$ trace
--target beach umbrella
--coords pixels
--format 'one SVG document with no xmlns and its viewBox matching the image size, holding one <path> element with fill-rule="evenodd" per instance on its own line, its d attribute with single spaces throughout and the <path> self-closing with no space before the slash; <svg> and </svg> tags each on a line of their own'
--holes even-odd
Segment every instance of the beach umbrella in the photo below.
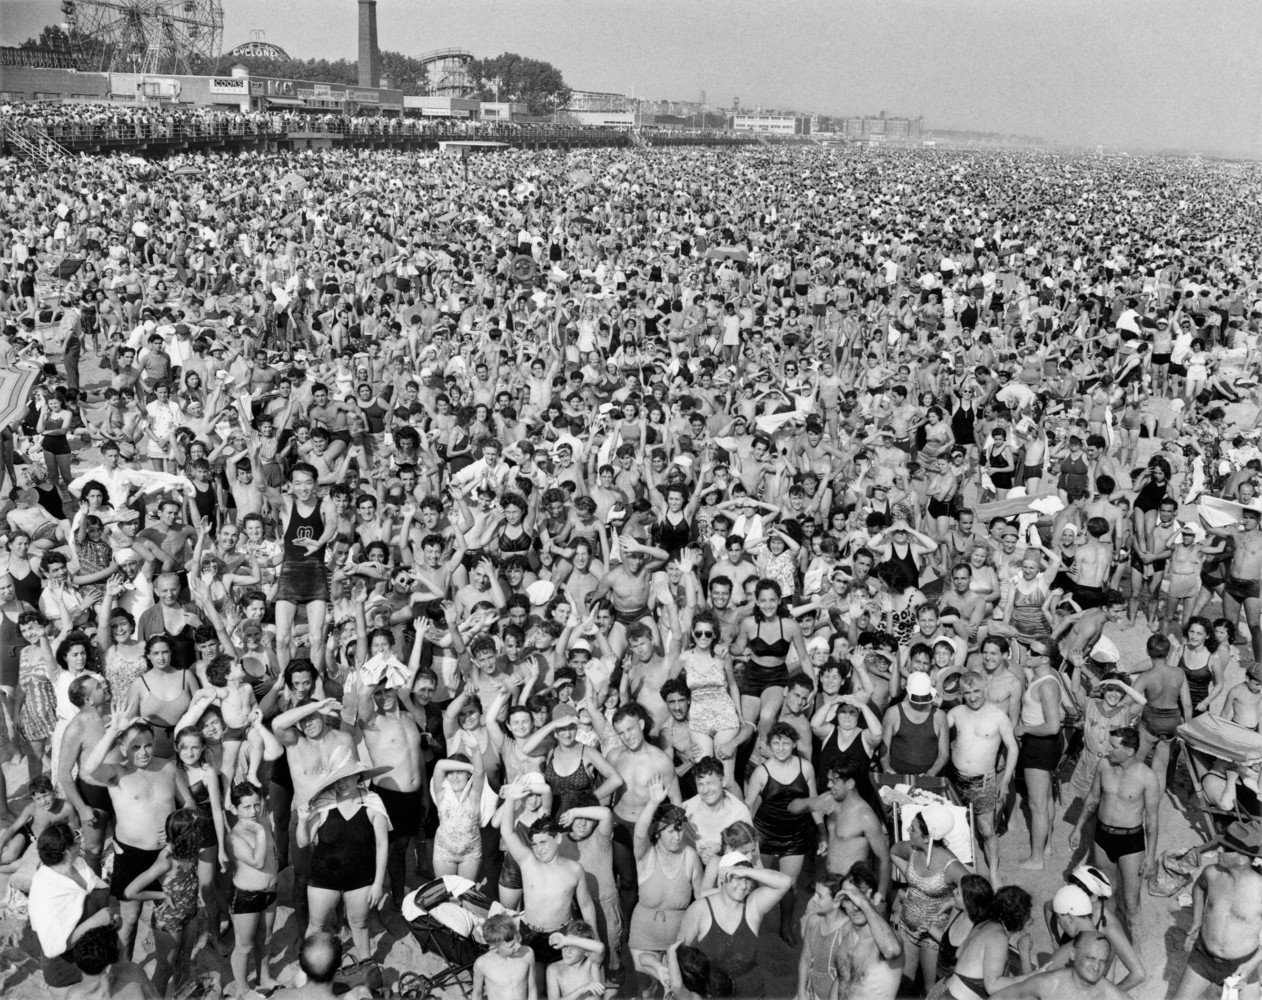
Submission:
<svg viewBox="0 0 1262 1000">
<path fill-rule="evenodd" d="M 712 260 L 722 260 L 726 258 L 741 262 L 748 262 L 749 256 L 748 251 L 741 247 L 729 246 L 720 246 L 709 249 L 705 254 L 706 258 Z"/>
<path fill-rule="evenodd" d="M 39 368 L 0 368 L 0 428 L 7 428 L 19 418 L 25 409 L 28 397 L 40 373 Z"/>
</svg>

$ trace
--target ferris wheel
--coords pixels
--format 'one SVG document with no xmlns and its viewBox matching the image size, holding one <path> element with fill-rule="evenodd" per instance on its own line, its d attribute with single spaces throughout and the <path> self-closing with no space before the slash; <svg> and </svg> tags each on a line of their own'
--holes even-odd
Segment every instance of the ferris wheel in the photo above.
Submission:
<svg viewBox="0 0 1262 1000">
<path fill-rule="evenodd" d="M 63 0 L 62 9 L 70 35 L 85 68 L 123 72 L 189 74 L 198 60 L 217 60 L 221 54 L 223 31 L 223 9 L 219 0 Z"/>
</svg>

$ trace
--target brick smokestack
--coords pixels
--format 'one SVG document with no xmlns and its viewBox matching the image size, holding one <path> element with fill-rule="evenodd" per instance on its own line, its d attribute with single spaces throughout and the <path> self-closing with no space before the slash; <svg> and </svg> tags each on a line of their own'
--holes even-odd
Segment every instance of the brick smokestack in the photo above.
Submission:
<svg viewBox="0 0 1262 1000">
<path fill-rule="evenodd" d="M 379 87 L 380 67 L 377 32 L 376 0 L 359 0 L 358 86 L 374 88 Z"/>
</svg>

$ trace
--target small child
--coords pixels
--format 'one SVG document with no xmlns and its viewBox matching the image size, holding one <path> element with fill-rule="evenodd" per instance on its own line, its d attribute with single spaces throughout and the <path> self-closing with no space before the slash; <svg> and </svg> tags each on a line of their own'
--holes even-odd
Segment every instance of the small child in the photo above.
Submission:
<svg viewBox="0 0 1262 1000">
<path fill-rule="evenodd" d="M 51 778 L 44 773 L 29 780 L 31 800 L 22 810 L 12 824 L 0 830 L 0 873 L 12 875 L 10 883 L 22 891 L 29 893 L 30 881 L 38 864 L 38 859 L 31 848 L 45 828 L 54 823 L 64 822 L 77 830 L 80 824 L 77 812 L 66 799 L 57 797 Z"/>
<path fill-rule="evenodd" d="M 256 775 L 261 761 L 262 747 L 252 736 L 250 729 L 250 716 L 256 705 L 252 686 L 241 662 L 221 653 L 206 666 L 206 676 L 213 694 L 211 700 L 218 705 L 222 714 L 225 729 L 223 738 L 224 756 L 222 773 L 235 776 L 242 744 L 248 740 L 247 757 L 248 774 Z"/>
<path fill-rule="evenodd" d="M 603 996 L 604 988 L 601 973 L 601 962 L 605 949 L 589 925 L 582 920 L 573 920 L 561 931 L 550 935 L 549 942 L 552 947 L 560 949 L 562 960 L 549 965 L 546 972 L 547 1000 L 578 1000 L 585 996 Z"/>
<path fill-rule="evenodd" d="M 190 953 L 194 935 L 190 933 L 190 927 L 198 912 L 199 897 L 198 862 L 203 836 L 204 819 L 195 808 L 178 809 L 168 817 L 165 824 L 166 842 L 153 865 L 127 885 L 124 891 L 124 899 L 155 902 L 152 917 L 156 963 L 152 981 L 160 996 L 166 996 L 168 984 L 179 989 L 191 972 Z M 148 888 L 161 881 L 160 887 Z"/>
<path fill-rule="evenodd" d="M 243 997 L 250 989 L 247 979 L 252 964 L 257 963 L 258 991 L 270 990 L 276 985 L 270 973 L 268 952 L 276 915 L 278 865 L 271 818 L 264 813 L 262 794 L 257 786 L 243 782 L 232 787 L 231 796 L 238 820 L 229 838 L 229 851 L 235 863 L 229 903 L 235 942 L 231 957 L 231 964 L 235 985 Z"/>
<path fill-rule="evenodd" d="M 473 967 L 473 981 L 472 1000 L 517 1000 L 539 1000 L 534 968 L 535 962 L 533 951 L 522 944 L 519 928 L 512 918 L 504 914 L 498 914 L 488 918 L 483 926 L 483 936 L 489 950 L 476 960 Z"/>
</svg>

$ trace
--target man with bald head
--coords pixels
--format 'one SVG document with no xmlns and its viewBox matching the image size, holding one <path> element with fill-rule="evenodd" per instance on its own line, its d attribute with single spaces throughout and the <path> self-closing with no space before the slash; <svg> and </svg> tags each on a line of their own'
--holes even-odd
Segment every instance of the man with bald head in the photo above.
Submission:
<svg viewBox="0 0 1262 1000">
<path fill-rule="evenodd" d="M 1069 967 L 1032 975 L 991 995 L 991 1000 L 1125 1000 L 1129 995 L 1103 977 L 1113 960 L 1113 948 L 1110 940 L 1098 931 L 1084 931 L 1074 938 L 1074 963 Z"/>
<path fill-rule="evenodd" d="M 333 983 L 336 974 L 342 963 L 342 944 L 337 936 L 324 932 L 318 932 L 307 936 L 302 944 L 299 955 L 299 965 L 306 982 L 302 985 L 284 989 L 272 994 L 274 1000 L 331 1000 L 335 996 Z"/>
<path fill-rule="evenodd" d="M 176 669 L 183 670 L 191 668 L 198 658 L 192 636 L 203 620 L 188 606 L 180 600 L 181 584 L 179 577 L 173 572 L 159 574 L 154 583 L 154 593 L 158 602 L 138 616 L 138 636 L 143 642 L 156 635 L 166 635 L 172 638 L 173 652 L 173 664 Z"/>
</svg>

